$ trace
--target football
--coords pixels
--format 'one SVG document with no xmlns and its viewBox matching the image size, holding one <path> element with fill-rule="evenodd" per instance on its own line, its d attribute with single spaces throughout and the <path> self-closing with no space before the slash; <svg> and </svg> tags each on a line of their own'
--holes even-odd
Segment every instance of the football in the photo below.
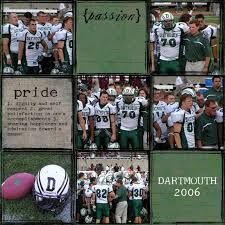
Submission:
<svg viewBox="0 0 225 225">
<path fill-rule="evenodd" d="M 26 195 L 32 191 L 33 183 L 34 185 L 35 176 L 29 173 L 17 173 L 10 176 L 3 182 L 1 187 L 2 191 L 2 198 L 7 200 L 11 200 L 18 199 L 25 197 Z"/>
</svg>

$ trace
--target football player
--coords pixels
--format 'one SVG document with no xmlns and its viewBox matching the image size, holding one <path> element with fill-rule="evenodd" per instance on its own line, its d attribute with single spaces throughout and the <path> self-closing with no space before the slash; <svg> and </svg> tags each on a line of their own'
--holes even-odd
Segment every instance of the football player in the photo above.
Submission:
<svg viewBox="0 0 225 225">
<path fill-rule="evenodd" d="M 96 212 L 96 224 L 99 224 L 103 218 L 104 216 L 104 223 L 107 224 L 109 223 L 109 216 L 110 214 L 109 205 L 115 197 L 115 193 L 113 192 L 112 185 L 107 185 L 106 182 L 105 177 L 101 177 L 98 182 L 97 185 L 93 186 L 92 190 L 93 192 L 93 201 L 95 198 Z"/>
<path fill-rule="evenodd" d="M 218 108 L 216 112 L 216 120 L 218 128 L 218 133 L 217 131 L 218 135 L 219 143 L 219 148 L 220 146 L 221 150 L 224 145 L 224 125 L 223 114 L 223 110 L 224 102 L 222 98 L 221 99 L 218 103 Z"/>
<path fill-rule="evenodd" d="M 88 102 L 87 97 L 85 94 L 81 93 L 78 95 L 78 99 L 82 102 L 83 106 L 82 112 L 82 116 L 84 120 L 85 124 L 86 133 L 88 133 L 88 131 L 90 131 L 89 135 L 91 143 L 92 142 L 94 141 L 94 122 L 93 118 L 94 114 L 94 107 L 91 105 L 86 102 Z M 83 136 L 82 138 L 83 132 L 81 127 L 78 123 L 78 143 L 77 145 L 79 149 L 83 149 L 84 147 L 84 143 Z"/>
<path fill-rule="evenodd" d="M 136 224 L 140 224 L 142 223 L 141 216 L 141 212 L 143 205 L 143 197 L 145 196 L 146 192 L 146 188 L 144 184 L 139 183 L 137 177 L 133 177 L 132 182 L 132 184 L 130 188 L 129 189 L 129 196 L 132 196 L 133 200 L 132 201 L 132 205 L 134 217 L 134 223 Z"/>
<path fill-rule="evenodd" d="M 16 13 L 9 13 L 7 16 L 9 23 L 5 24 L 3 27 L 3 32 L 2 36 L 3 40 L 3 53 L 5 58 L 5 63 L 7 66 L 11 66 L 14 70 L 17 70 L 18 54 L 19 47 L 18 42 L 18 38 L 20 34 L 24 31 L 24 28 L 22 24 L 18 22 L 18 17 Z"/>
<path fill-rule="evenodd" d="M 38 74 L 39 70 L 38 62 L 40 57 L 39 54 L 39 49 L 40 45 L 42 46 L 44 50 L 43 49 L 42 57 L 46 57 L 47 55 L 48 47 L 44 39 L 42 32 L 38 31 L 37 31 L 36 27 L 37 25 L 35 20 L 31 19 L 29 23 L 28 30 L 25 30 L 18 39 L 19 43 L 18 64 L 17 68 L 22 74 L 25 70 L 25 74 Z M 24 70 L 23 72 L 23 68 L 24 66 Z"/>
<path fill-rule="evenodd" d="M 155 149 L 163 150 L 168 148 L 167 137 L 168 139 L 168 132 L 166 124 L 167 120 L 166 115 L 165 117 L 166 112 L 166 108 L 167 104 L 163 101 L 160 100 L 161 92 L 160 90 L 156 89 L 154 89 L 153 106 L 154 123 L 155 121 L 160 126 L 161 132 L 160 141 L 155 141 L 157 142 L 157 146 L 156 144 Z M 158 140 L 157 138 L 156 140 Z"/>
<path fill-rule="evenodd" d="M 82 114 L 83 106 L 82 102 L 79 100 L 77 100 L 77 115 L 78 123 L 83 132 L 82 135 L 83 142 L 86 141 L 87 137 L 87 134 L 85 125 L 85 121 Z"/>
<path fill-rule="evenodd" d="M 24 30 L 27 29 L 28 29 L 28 27 L 29 23 L 33 16 L 32 15 L 30 12 L 26 12 L 25 14 L 24 12 L 23 18 L 24 19 L 17 21 L 23 25 Z"/>
<path fill-rule="evenodd" d="M 47 55 L 46 57 L 42 57 L 39 59 L 39 63 L 41 66 L 41 70 L 39 71 L 43 74 L 50 74 L 51 71 L 53 67 L 52 47 L 52 41 L 48 40 L 48 35 L 49 35 L 52 28 L 52 24 L 47 22 L 47 14 L 42 11 L 41 11 L 37 13 L 37 22 L 38 20 L 37 27 L 37 31 L 39 31 L 43 33 L 44 39 L 48 46 L 48 50 Z M 41 45 L 39 47 L 39 55 L 41 56 L 43 52 L 43 49 Z"/>
<path fill-rule="evenodd" d="M 217 66 L 218 61 L 218 57 L 217 40 L 217 28 L 211 25 L 207 25 L 205 22 L 205 18 L 203 14 L 198 14 L 196 15 L 195 16 L 195 20 L 196 18 L 199 22 L 199 27 L 200 27 L 199 31 L 202 32 L 204 37 L 207 38 L 210 43 L 212 50 L 214 61 L 214 62 Z"/>
<path fill-rule="evenodd" d="M 173 121 L 174 136 L 176 147 L 176 148 L 181 149 L 181 148 L 185 149 L 190 148 L 195 148 L 195 116 L 196 114 L 193 108 L 192 109 L 193 103 L 192 96 L 189 94 L 183 94 L 180 98 L 179 108 L 172 113 L 171 115 L 172 123 Z"/>
<path fill-rule="evenodd" d="M 115 120 L 116 108 L 109 103 L 108 102 L 108 94 L 105 90 L 100 93 L 100 97 L 94 108 L 95 110 L 95 141 L 99 150 L 103 148 L 103 149 L 107 149 L 107 147 L 110 141 L 112 142 L 116 141 L 116 129 Z"/>
<path fill-rule="evenodd" d="M 144 110 L 143 108 L 143 104 L 136 98 L 135 97 L 135 89 L 130 87 L 126 87 L 123 91 L 123 98 L 121 101 L 117 102 L 117 110 L 119 113 L 121 118 L 120 135 L 120 145 L 121 149 L 128 149 L 130 143 L 132 147 L 132 149 L 137 150 L 140 146 L 138 134 L 138 129 L 140 126 L 140 119 Z"/>
<path fill-rule="evenodd" d="M 65 17 L 63 21 L 63 29 L 59 31 L 56 33 L 57 45 L 59 59 L 61 63 L 61 67 L 60 69 L 63 73 L 68 74 L 72 74 L 72 59 L 73 51 L 72 53 L 73 45 L 73 37 L 72 33 L 73 27 L 73 18 L 71 17 Z"/>
<path fill-rule="evenodd" d="M 174 17 L 171 13 L 167 12 L 166 12 L 161 15 L 161 23 L 159 27 L 155 30 L 155 35 L 152 36 L 152 40 L 149 41 L 155 42 L 157 37 L 158 38 L 160 46 L 160 54 L 159 73 L 162 74 L 172 74 L 174 75 L 179 73 L 180 71 L 179 55 L 180 51 L 180 47 L 183 35 L 184 34 L 188 32 L 188 28 L 186 27 L 182 27 L 175 23 L 174 21 Z"/>
</svg>

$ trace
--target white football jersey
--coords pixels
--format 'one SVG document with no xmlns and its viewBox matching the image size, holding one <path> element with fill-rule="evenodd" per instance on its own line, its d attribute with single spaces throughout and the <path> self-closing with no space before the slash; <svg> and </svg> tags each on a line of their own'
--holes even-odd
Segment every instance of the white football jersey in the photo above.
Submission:
<svg viewBox="0 0 225 225">
<path fill-rule="evenodd" d="M 217 36 L 217 28 L 211 25 L 206 26 L 203 30 L 200 30 L 200 32 L 204 34 L 202 35 L 210 42 L 212 38 L 216 38 Z"/>
<path fill-rule="evenodd" d="M 89 127 L 88 118 L 90 116 L 94 116 L 94 107 L 92 105 L 88 104 L 86 104 L 82 111 L 82 116 L 85 122 L 85 127 L 87 131 Z M 82 130 L 82 127 L 81 129 L 80 124 L 78 124 L 78 130 Z"/>
<path fill-rule="evenodd" d="M 95 193 L 96 197 L 96 203 L 108 203 L 108 197 L 109 193 L 113 191 L 112 186 L 110 185 L 104 185 L 96 184 L 98 185 L 94 185 L 92 189 L 93 193 Z"/>
<path fill-rule="evenodd" d="M 88 198 L 92 197 L 93 191 L 90 187 L 86 189 L 85 190 L 85 197 Z"/>
<path fill-rule="evenodd" d="M 160 46 L 158 37 L 156 31 L 159 27 L 161 24 L 160 22 L 155 22 L 152 29 L 151 28 L 150 37 L 150 42 L 154 42 L 155 43 L 154 46 L 155 44 L 154 49 L 154 55 L 157 55 L 158 56 L 160 52 Z"/>
<path fill-rule="evenodd" d="M 83 105 L 81 101 L 79 100 L 77 100 L 77 112 L 81 112 L 83 109 Z"/>
<path fill-rule="evenodd" d="M 95 112 L 95 127 L 98 129 L 106 129 L 111 128 L 110 114 L 111 115 L 116 113 L 116 107 L 111 105 L 112 104 L 108 103 L 103 107 L 101 109 L 99 102 L 97 102 L 94 108 Z"/>
<path fill-rule="evenodd" d="M 195 131 L 194 133 L 195 125 L 195 118 L 196 114 L 194 110 L 192 109 L 188 111 L 182 110 L 184 109 L 179 108 L 171 114 L 171 118 L 173 123 L 181 123 L 182 125 L 182 129 L 180 134 L 181 138 L 181 142 L 185 142 L 188 148 L 194 148 L 195 146 Z"/>
<path fill-rule="evenodd" d="M 166 113 L 166 108 L 167 104 L 165 102 L 161 101 L 159 101 L 156 105 L 154 102 L 153 107 L 154 118 L 155 117 L 156 117 L 156 121 L 159 125 L 161 129 L 161 139 L 164 140 L 162 139 L 167 139 L 168 133 L 166 123 L 163 123 L 161 119 Z"/>
<path fill-rule="evenodd" d="M 38 59 L 39 48 L 41 44 L 40 43 L 43 39 L 43 34 L 37 30 L 36 33 L 31 33 L 30 31 L 26 30 L 19 36 L 18 41 L 21 41 L 25 43 L 25 56 L 26 62 L 28 67 L 31 67 L 38 66 L 37 57 Z"/>
<path fill-rule="evenodd" d="M 68 31 L 64 29 L 61 30 L 56 33 L 56 36 L 57 42 L 62 41 L 64 41 L 64 50 L 63 48 L 64 54 L 64 60 L 69 62 L 71 66 L 72 64 L 72 59 L 73 51 L 72 53 L 73 45 L 73 37 L 72 32 Z"/>
<path fill-rule="evenodd" d="M 48 40 L 48 36 L 50 33 L 52 28 L 52 24 L 51 23 L 39 24 L 38 22 L 37 27 L 37 31 L 39 31 L 43 33 L 44 39 L 46 43 L 48 46 L 48 56 L 49 58 L 52 54 L 52 46 L 53 46 L 51 41 Z M 41 44 L 39 50 L 39 54 L 40 56 L 43 52 L 43 47 Z"/>
<path fill-rule="evenodd" d="M 155 37 L 157 36 L 159 40 L 160 48 L 160 59 L 167 61 L 170 61 L 175 60 L 179 58 L 180 47 L 182 35 L 188 31 L 176 24 L 174 28 L 170 30 L 166 30 L 162 28 L 162 26 L 161 24 L 155 32 Z"/>
<path fill-rule="evenodd" d="M 133 200 L 141 200 L 143 197 L 143 193 L 146 189 L 145 185 L 143 184 L 137 183 L 133 183 L 135 184 L 132 184 L 130 188 L 132 195 Z"/>
<path fill-rule="evenodd" d="M 224 122 L 223 119 L 223 108 L 221 108 L 217 110 L 216 113 L 216 122 L 219 123 L 223 123 Z"/>
<path fill-rule="evenodd" d="M 174 102 L 174 103 L 167 104 L 165 110 L 166 114 L 172 113 L 174 111 L 179 107 L 179 103 L 178 102 Z"/>
<path fill-rule="evenodd" d="M 11 53 L 15 53 L 18 54 L 18 39 L 23 31 L 24 31 L 24 28 L 22 24 L 20 23 L 18 23 L 18 26 L 13 25 L 8 23 L 3 26 L 3 30 L 2 37 L 5 38 L 9 38 L 9 50 Z"/>
<path fill-rule="evenodd" d="M 129 131 L 136 130 L 140 124 L 140 120 L 142 108 L 142 103 L 140 103 L 136 98 L 132 103 L 128 104 L 126 104 L 123 100 L 117 103 L 117 110 L 119 113 L 121 120 L 121 130 L 125 130 Z"/>
</svg>

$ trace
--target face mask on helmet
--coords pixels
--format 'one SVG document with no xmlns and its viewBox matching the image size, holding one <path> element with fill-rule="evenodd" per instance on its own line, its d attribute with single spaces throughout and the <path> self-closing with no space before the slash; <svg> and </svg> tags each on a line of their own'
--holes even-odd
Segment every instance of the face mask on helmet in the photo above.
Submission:
<svg viewBox="0 0 225 225">
<path fill-rule="evenodd" d="M 124 102 L 128 104 L 132 103 L 133 102 L 135 97 L 134 98 L 135 93 L 135 90 L 133 88 L 129 87 L 128 87 L 124 89 L 122 93 Z"/>
<path fill-rule="evenodd" d="M 160 19 L 162 24 L 162 28 L 168 30 L 172 29 L 174 26 L 174 17 L 171 13 L 167 12 L 166 12 L 164 13 L 163 13 Z"/>
<path fill-rule="evenodd" d="M 67 200 L 69 196 L 69 186 L 70 180 L 67 173 L 66 172 L 63 168 L 57 165 L 47 165 L 40 170 L 36 176 L 33 191 L 33 198 L 39 209 L 46 211 L 49 211 L 55 214 L 59 214 L 63 209 L 66 204 Z"/>
</svg>

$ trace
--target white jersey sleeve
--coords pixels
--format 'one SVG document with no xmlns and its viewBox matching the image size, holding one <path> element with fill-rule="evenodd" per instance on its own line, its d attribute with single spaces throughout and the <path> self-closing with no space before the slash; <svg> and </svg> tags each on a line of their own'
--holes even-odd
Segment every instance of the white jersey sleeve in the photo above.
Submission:
<svg viewBox="0 0 225 225">
<path fill-rule="evenodd" d="M 83 105 L 81 101 L 77 100 L 77 112 L 81 112 L 83 109 Z"/>
<path fill-rule="evenodd" d="M 184 119 L 185 111 L 181 109 L 179 109 L 175 111 L 171 114 L 171 117 L 172 123 L 183 123 L 184 121 Z"/>
<path fill-rule="evenodd" d="M 221 108 L 217 110 L 216 113 L 216 122 L 219 123 L 223 123 L 224 122 L 223 119 L 223 108 Z"/>
</svg>

